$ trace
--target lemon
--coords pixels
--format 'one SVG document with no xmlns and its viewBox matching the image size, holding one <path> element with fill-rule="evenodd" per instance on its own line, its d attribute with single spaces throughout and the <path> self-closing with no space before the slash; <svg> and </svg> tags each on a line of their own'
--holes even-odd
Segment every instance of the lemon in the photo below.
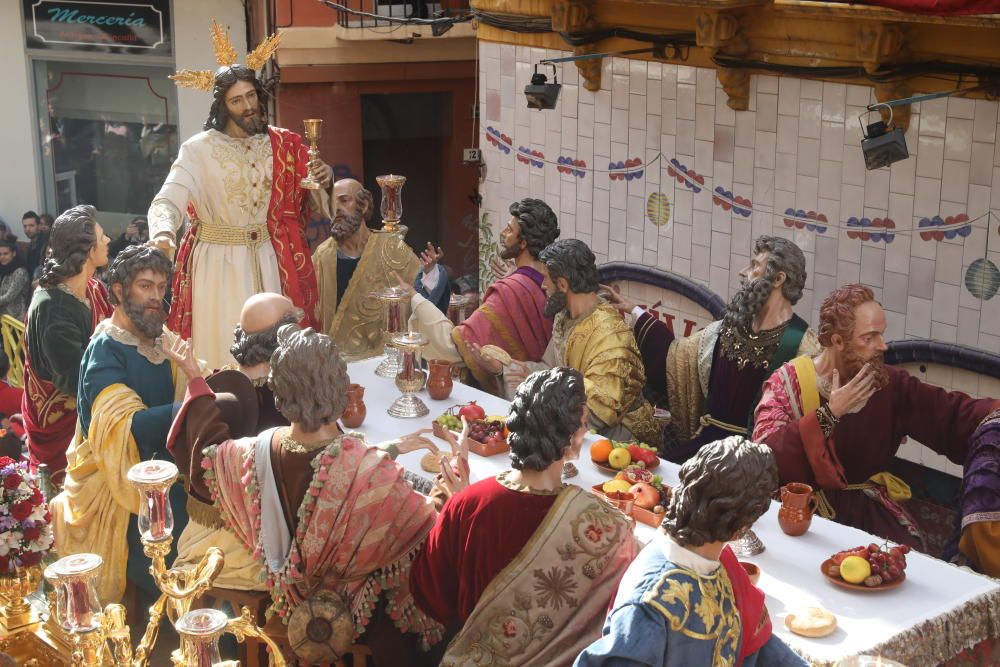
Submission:
<svg viewBox="0 0 1000 667">
<path fill-rule="evenodd" d="M 856 584 L 861 584 L 865 579 L 871 575 L 871 567 L 869 562 L 865 559 L 858 556 L 849 556 L 843 560 L 840 566 L 840 574 L 843 579 L 849 583 Z"/>
<path fill-rule="evenodd" d="M 610 453 L 608 459 L 609 466 L 615 469 L 623 469 L 631 463 L 631 456 L 626 448 L 614 448 Z"/>
<path fill-rule="evenodd" d="M 624 493 L 628 493 L 632 485 L 625 480 L 614 479 L 603 484 L 602 489 L 605 493 L 619 492 Z"/>
</svg>

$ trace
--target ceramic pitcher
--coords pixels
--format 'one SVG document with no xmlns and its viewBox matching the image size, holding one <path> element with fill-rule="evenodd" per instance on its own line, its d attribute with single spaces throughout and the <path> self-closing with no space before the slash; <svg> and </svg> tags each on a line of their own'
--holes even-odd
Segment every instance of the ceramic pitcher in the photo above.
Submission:
<svg viewBox="0 0 1000 667">
<path fill-rule="evenodd" d="M 817 506 L 817 501 L 813 494 L 812 486 L 802 483 L 789 483 L 780 488 L 780 494 L 781 506 L 778 512 L 778 520 L 782 531 L 791 536 L 799 536 L 807 531 L 811 523 L 812 516 Z"/>
<path fill-rule="evenodd" d="M 428 361 L 429 376 L 426 384 L 426 388 L 430 396 L 434 400 L 442 400 L 448 398 L 452 392 L 453 384 L 451 372 L 451 363 L 445 360 L 433 359 Z"/>
<path fill-rule="evenodd" d="M 363 423 L 366 416 L 366 407 L 363 400 L 364 392 L 364 387 L 358 384 L 350 384 L 347 391 L 347 405 L 341 417 L 342 424 L 347 428 L 357 428 Z"/>
</svg>

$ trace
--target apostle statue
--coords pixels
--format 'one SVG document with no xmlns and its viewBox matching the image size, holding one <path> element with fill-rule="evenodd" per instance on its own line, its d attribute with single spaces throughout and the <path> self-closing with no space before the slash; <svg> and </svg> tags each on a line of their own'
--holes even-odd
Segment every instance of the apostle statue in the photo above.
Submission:
<svg viewBox="0 0 1000 667">
<path fill-rule="evenodd" d="M 277 39 L 269 38 L 248 56 L 246 66 L 237 64 L 235 52 L 225 31 L 217 25 L 212 26 L 220 68 L 216 73 L 182 71 L 172 77 L 180 85 L 212 92 L 213 102 L 203 131 L 184 142 L 160 192 L 153 199 L 148 215 L 151 243 L 172 255 L 177 231 L 186 216 L 190 221 L 177 254 L 169 328 L 183 338 L 191 340 L 210 368 L 217 369 L 233 362 L 228 350 L 231 329 L 238 320 L 241 306 L 250 295 L 265 291 L 283 294 L 304 311 L 306 325 L 315 323 L 317 295 L 316 279 L 304 233 L 311 199 L 299 183 L 308 173 L 328 188 L 333 171 L 320 161 L 308 162 L 307 151 L 299 134 L 267 124 L 264 89 L 256 74 L 277 47 Z"/>
<path fill-rule="evenodd" d="M 187 346 L 164 328 L 164 299 L 170 279 L 171 265 L 164 253 L 147 246 L 132 246 L 118 254 L 108 271 L 111 298 L 116 307 L 111 317 L 99 323 L 81 361 L 78 397 L 79 426 L 76 438 L 68 451 L 65 490 L 52 501 L 54 533 L 59 554 L 97 553 L 106 563 L 97 589 L 102 604 L 121 601 L 127 581 L 136 586 L 141 599 L 155 600 L 159 592 L 149 573 L 149 563 L 143 554 L 137 520 L 140 498 L 126 476 L 131 467 L 141 461 L 167 457 L 165 443 L 175 406 L 175 397 L 191 378 L 201 374 L 196 362 L 181 375 L 168 358 L 166 349 Z M 179 485 L 171 488 L 170 497 L 176 527 L 182 530 L 186 522 L 185 495 Z"/>
<path fill-rule="evenodd" d="M 39 288 L 33 293 L 27 316 L 25 335 L 25 387 L 21 408 L 32 468 L 43 462 L 49 466 L 54 484 L 61 484 L 66 466 L 66 451 L 73 437 L 77 422 L 76 400 L 81 361 L 95 326 L 112 312 L 106 290 L 93 274 L 107 264 L 109 239 L 98 221 L 95 208 L 86 204 L 70 208 L 56 219 L 49 235 L 50 255 L 43 265 Z"/>
<path fill-rule="evenodd" d="M 700 446 L 731 434 L 748 436 L 753 424 L 753 410 L 759 400 L 761 383 L 781 364 L 800 354 L 815 354 L 819 350 L 815 334 L 792 309 L 801 297 L 806 280 L 805 258 L 800 247 L 781 237 L 761 236 L 755 241 L 749 265 L 740 272 L 742 287 L 732 298 L 722 319 L 711 323 L 692 336 L 678 339 L 667 325 L 631 302 L 609 291 L 609 295 L 619 309 L 635 315 L 634 332 L 642 354 L 646 375 L 653 394 L 668 406 L 671 414 L 671 430 L 662 453 L 670 460 L 682 462 L 694 454 Z"/>
<path fill-rule="evenodd" d="M 752 584 L 727 542 L 738 536 L 767 511 L 778 477 L 773 455 L 766 447 L 752 443 L 739 436 L 733 436 L 705 445 L 679 469 L 679 485 L 674 488 L 663 525 L 625 572 L 603 630 L 603 636 L 582 652 L 573 667 L 661 665 L 667 667 L 742 665 L 746 667 L 804 667 L 807 663 L 774 635 L 763 592 Z"/>
<path fill-rule="evenodd" d="M 959 511 L 957 533 L 946 549 L 945 557 L 995 578 L 1000 578 L 1000 406 L 987 416 L 973 434 L 963 471 L 963 477 L 958 505 Z"/>
<path fill-rule="evenodd" d="M 588 416 L 591 428 L 606 437 L 621 441 L 637 440 L 659 447 L 662 438 L 661 429 L 653 417 L 653 408 L 643 395 L 646 379 L 634 336 L 613 306 L 602 301 L 598 294 L 599 282 L 595 256 L 586 244 L 576 239 L 561 239 L 552 243 L 540 253 L 543 277 L 543 289 L 547 296 L 544 315 L 554 318 L 552 335 L 540 362 L 512 362 L 503 368 L 504 381 L 508 391 L 515 388 L 533 370 L 562 366 L 574 368 L 584 375 L 586 386 Z"/>
<path fill-rule="evenodd" d="M 484 359 L 480 352 L 482 345 L 493 345 L 504 349 L 514 360 L 539 362 L 552 334 L 552 318 L 544 313 L 546 299 L 542 286 L 542 264 L 539 258 L 540 252 L 559 237 L 558 221 L 550 207 L 543 200 L 526 198 L 510 205 L 511 218 L 500 233 L 501 245 L 500 258 L 515 262 L 515 270 L 494 282 L 483 296 L 482 304 L 463 322 L 456 326 L 425 298 L 418 294 L 412 296 L 412 313 L 408 326 L 428 336 L 429 344 L 424 353 L 425 358 L 464 362 L 475 380 L 483 390 L 496 394 L 501 390 L 496 381 L 501 367 L 489 359 Z M 401 287 L 412 293 L 410 286 L 401 281 Z"/>
<path fill-rule="evenodd" d="M 444 254 L 430 242 L 418 259 L 399 233 L 374 233 L 367 225 L 374 213 L 373 195 L 356 179 L 339 179 L 334 185 L 332 200 L 329 205 L 332 220 L 331 236 L 318 247 L 313 255 L 319 286 L 319 313 L 322 330 L 334 339 L 346 360 L 357 360 L 381 354 L 383 349 L 383 315 L 385 307 L 374 295 L 385 288 L 396 285 L 400 277 L 407 282 L 413 282 L 417 292 L 443 312 L 447 312 L 450 290 L 443 266 L 438 263 Z"/>
<path fill-rule="evenodd" d="M 960 392 L 950 392 L 920 381 L 905 370 L 884 365 L 886 318 L 870 287 L 854 283 L 837 289 L 824 300 L 820 310 L 819 339 L 823 351 L 816 357 L 800 356 L 782 365 L 766 382 L 757 410 L 753 441 L 767 444 L 774 452 L 782 484 L 801 481 L 817 488 L 820 515 L 926 552 L 924 535 L 905 505 L 911 494 L 908 485 L 888 472 L 900 444 L 909 436 L 957 464 L 965 463 L 973 434 L 986 416 L 1000 405 L 995 398 L 975 400 Z"/>
</svg>

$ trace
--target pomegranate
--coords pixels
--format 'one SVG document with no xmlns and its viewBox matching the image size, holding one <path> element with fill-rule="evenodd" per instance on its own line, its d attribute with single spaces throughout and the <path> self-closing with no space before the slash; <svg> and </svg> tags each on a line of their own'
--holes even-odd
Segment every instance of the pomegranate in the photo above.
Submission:
<svg viewBox="0 0 1000 667">
<path fill-rule="evenodd" d="M 467 421 L 471 422 L 478 419 L 484 419 L 486 415 L 485 410 L 474 401 L 471 402 L 461 407 L 459 411 L 459 417 L 465 417 Z"/>
<path fill-rule="evenodd" d="M 629 492 L 635 496 L 635 505 L 642 508 L 651 510 L 656 506 L 660 504 L 660 493 L 653 485 L 646 482 L 638 482 L 630 487 Z"/>
</svg>

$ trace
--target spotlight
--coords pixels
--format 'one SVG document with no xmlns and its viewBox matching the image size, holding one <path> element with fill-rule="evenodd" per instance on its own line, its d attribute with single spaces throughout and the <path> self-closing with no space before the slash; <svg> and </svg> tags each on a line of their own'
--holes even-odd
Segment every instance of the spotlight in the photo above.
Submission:
<svg viewBox="0 0 1000 667">
<path fill-rule="evenodd" d="M 530 85 L 526 86 L 524 92 L 527 99 L 527 107 L 533 109 L 555 109 L 561 86 L 558 82 L 555 64 L 543 62 L 538 64 L 549 64 L 553 69 L 554 82 L 549 84 L 545 75 L 537 71 L 538 66 L 536 63 Z"/>
<path fill-rule="evenodd" d="M 892 120 L 892 107 L 887 104 L 878 104 L 868 107 L 869 112 L 881 107 L 889 109 L 890 118 L 888 124 L 881 120 L 866 126 L 862 122 L 863 138 L 861 144 L 867 170 L 871 170 L 886 166 L 909 157 L 903 129 L 893 127 Z"/>
</svg>

